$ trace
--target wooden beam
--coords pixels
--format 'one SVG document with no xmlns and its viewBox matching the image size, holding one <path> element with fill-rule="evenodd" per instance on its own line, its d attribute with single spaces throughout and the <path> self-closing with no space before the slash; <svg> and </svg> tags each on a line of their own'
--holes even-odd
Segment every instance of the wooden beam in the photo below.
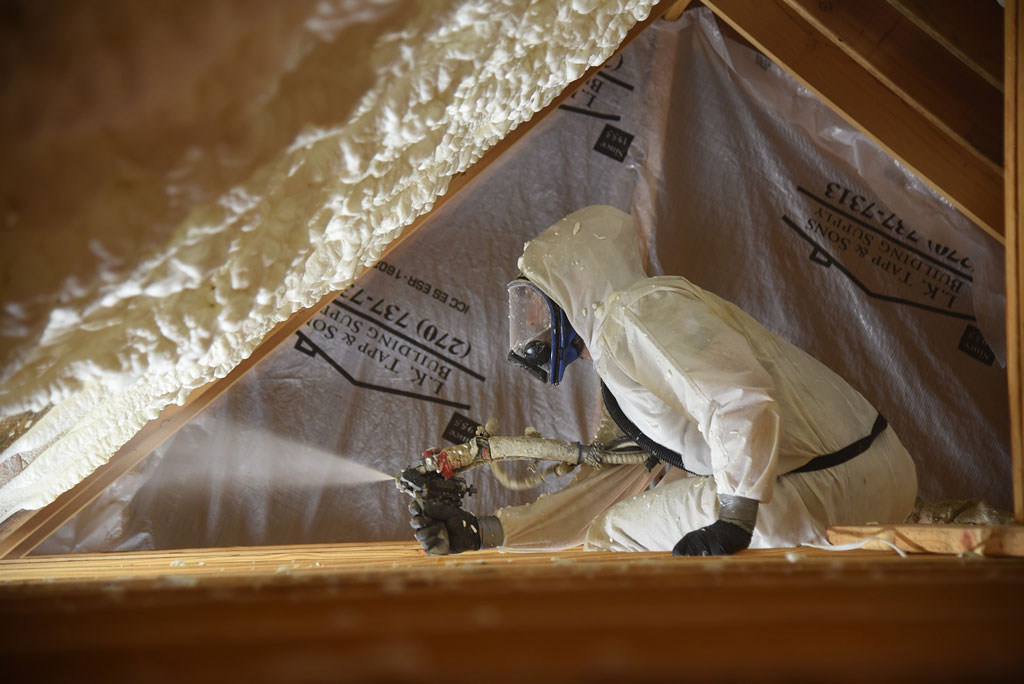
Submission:
<svg viewBox="0 0 1024 684">
<path fill-rule="evenodd" d="M 783 67 L 866 135 L 912 170 L 982 228 L 1001 241 L 1004 221 L 1003 184 L 1002 174 L 932 122 L 820 32 L 809 24 L 781 0 L 704 0 L 705 4 L 767 56 Z"/>
<path fill-rule="evenodd" d="M 1024 598 L 1024 562 L 987 559 L 968 563 L 954 557 L 897 558 L 894 554 L 817 552 L 800 548 L 777 554 L 746 552 L 725 559 L 676 559 L 667 554 L 468 554 L 450 559 L 428 559 L 408 548 L 366 546 L 341 571 L 276 572 L 274 565 L 287 569 L 345 555 L 339 550 L 275 549 L 277 557 L 255 558 L 260 549 L 241 550 L 232 563 L 267 562 L 261 578 L 240 572 L 235 583 L 173 573 L 192 569 L 158 557 L 168 576 L 135 582 L 0 584 L 0 660 L 10 681 L 438 681 L 595 681 L 698 680 L 863 681 L 867 679 L 1009 681 L 1024 668 L 1018 625 Z M 358 556 L 371 556 L 372 568 L 358 569 Z M 1 579 L 11 568 L 34 560 L 5 562 Z"/>
<path fill-rule="evenodd" d="M 1022 175 L 1024 171 L 1024 114 L 1020 100 L 1024 95 L 1024 17 L 1019 0 L 1007 0 L 1005 19 L 1005 131 L 1006 187 L 1005 218 L 1007 239 L 1005 253 L 1007 336 L 1007 365 L 1009 396 L 1011 451 L 1015 521 L 1024 524 L 1024 348 L 1024 283 L 1021 276 L 1024 270 L 1024 212 L 1022 205 Z"/>
<path fill-rule="evenodd" d="M 332 292 L 322 298 L 316 306 L 297 312 L 274 328 L 248 358 L 225 377 L 195 390 L 182 406 L 168 406 L 110 458 L 108 462 L 50 504 L 36 511 L 19 511 L 0 524 L 0 558 L 16 558 L 26 555 L 75 514 L 89 504 L 107 487 L 138 464 L 150 453 L 211 403 L 340 293 Z M 471 168 L 451 179 L 446 193 L 436 200 L 430 211 L 415 219 L 381 254 L 382 259 L 427 221 L 433 213 L 461 192 L 496 160 L 601 69 L 600 65 L 587 70 L 585 74 L 528 121 L 521 124 L 490 149 Z M 677 0 L 661 0 L 646 19 L 636 24 L 628 33 L 619 49 L 624 47 L 675 4 Z"/>
<path fill-rule="evenodd" d="M 889 548 L 885 542 L 892 544 L 904 551 L 912 553 L 959 554 L 971 553 L 987 556 L 1024 558 L 1024 527 L 1016 525 L 1008 526 L 920 524 L 916 525 L 892 525 L 836 526 L 828 528 L 827 537 L 830 543 L 837 546 L 864 542 L 865 549 L 880 549 Z"/>
<path fill-rule="evenodd" d="M 662 17 L 668 21 L 675 21 L 679 19 L 685 11 L 687 9 L 692 5 L 693 0 L 676 0 L 667 10 Z"/>
<path fill-rule="evenodd" d="M 991 84 L 885 0 L 786 0 L 786 4 L 804 20 L 839 47 L 869 73 L 902 98 L 947 135 L 988 163 L 996 174 L 1001 170 L 1003 151 L 1003 89 Z"/>
<path fill-rule="evenodd" d="M 995 0 L 970 1 L 960 0 L 888 0 L 893 6 L 940 42 L 994 86 L 1003 89 L 1003 52 L 1000 40 L 1003 35 L 1003 11 Z"/>
<path fill-rule="evenodd" d="M 624 554 L 613 552 L 584 552 L 579 548 L 564 551 L 540 553 L 501 553 L 493 550 L 443 557 L 427 557 L 416 541 L 407 541 L 216 548 L 36 556 L 0 561 L 0 586 L 72 584 L 83 588 L 113 582 L 145 582 L 169 578 L 185 585 L 179 578 L 190 578 L 196 581 L 236 584 L 285 576 L 295 578 L 320 575 L 478 566 L 502 568 L 514 563 L 519 567 L 548 566 L 552 563 L 606 565 L 639 562 L 674 562 L 671 553 Z M 839 557 L 833 552 L 809 548 L 753 550 L 718 560 L 732 565 L 778 560 L 805 563 L 831 562 Z M 889 549 L 839 554 L 844 558 L 896 561 L 902 560 Z"/>
</svg>

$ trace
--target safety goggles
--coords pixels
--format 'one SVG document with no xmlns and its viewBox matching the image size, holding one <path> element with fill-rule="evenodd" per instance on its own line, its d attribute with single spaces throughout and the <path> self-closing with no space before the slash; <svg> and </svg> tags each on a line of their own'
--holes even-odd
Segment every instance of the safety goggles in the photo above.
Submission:
<svg viewBox="0 0 1024 684">
<path fill-rule="evenodd" d="M 574 330 L 563 310 L 535 285 L 525 278 L 518 278 L 508 284 L 509 318 L 509 329 L 510 335 L 508 361 L 526 370 L 544 383 L 558 384 L 561 380 L 566 366 L 577 358 L 582 350 L 583 343 Z"/>
</svg>

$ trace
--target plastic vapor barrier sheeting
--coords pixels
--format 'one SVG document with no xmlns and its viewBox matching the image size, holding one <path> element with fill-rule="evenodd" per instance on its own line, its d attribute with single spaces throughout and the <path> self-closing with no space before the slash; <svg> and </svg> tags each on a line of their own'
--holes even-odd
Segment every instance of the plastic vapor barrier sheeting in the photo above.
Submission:
<svg viewBox="0 0 1024 684">
<path fill-rule="evenodd" d="M 547 437 L 589 441 L 601 415 L 597 377 L 586 362 L 574 363 L 560 387 L 545 386 L 507 363 L 506 282 L 515 277 L 523 243 L 569 212 L 591 204 L 609 204 L 633 213 L 644 228 L 650 273 L 677 273 L 731 301 L 844 376 L 881 410 L 916 460 L 923 499 L 982 497 L 1001 508 L 1011 505 L 1005 373 L 1002 367 L 1002 247 L 765 58 L 720 36 L 710 12 L 698 10 L 675 22 L 657 22 L 453 201 L 325 308 L 221 398 L 44 543 L 37 553 L 409 539 L 407 504 L 390 479 L 428 448 L 468 440 L 477 424 L 496 417 L 500 434 L 520 434 L 531 426 Z M 483 470 L 470 476 L 480 491 L 466 502 L 478 514 L 533 499 L 539 492 L 508 492 Z"/>
</svg>

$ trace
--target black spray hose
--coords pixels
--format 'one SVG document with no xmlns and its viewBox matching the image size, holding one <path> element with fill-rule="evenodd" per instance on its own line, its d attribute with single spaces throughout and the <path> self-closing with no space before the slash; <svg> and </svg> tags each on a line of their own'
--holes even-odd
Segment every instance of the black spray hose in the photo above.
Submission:
<svg viewBox="0 0 1024 684">
<path fill-rule="evenodd" d="M 674 451 L 652 440 L 639 429 L 622 411 L 617 401 L 602 380 L 601 385 L 602 397 L 609 415 L 620 429 L 637 445 L 657 459 L 669 465 L 694 474 L 684 467 L 681 455 Z M 653 467 L 653 463 L 648 463 L 648 471 Z"/>
</svg>

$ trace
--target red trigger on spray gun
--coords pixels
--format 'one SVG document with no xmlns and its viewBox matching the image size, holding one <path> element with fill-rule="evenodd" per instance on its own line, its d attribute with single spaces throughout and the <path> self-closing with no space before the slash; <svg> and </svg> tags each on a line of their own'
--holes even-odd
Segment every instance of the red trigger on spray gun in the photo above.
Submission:
<svg viewBox="0 0 1024 684">
<path fill-rule="evenodd" d="M 432 448 L 424 451 L 422 456 L 424 460 L 433 459 L 437 470 L 446 480 L 450 480 L 455 474 L 446 451 L 440 448 Z"/>
</svg>

